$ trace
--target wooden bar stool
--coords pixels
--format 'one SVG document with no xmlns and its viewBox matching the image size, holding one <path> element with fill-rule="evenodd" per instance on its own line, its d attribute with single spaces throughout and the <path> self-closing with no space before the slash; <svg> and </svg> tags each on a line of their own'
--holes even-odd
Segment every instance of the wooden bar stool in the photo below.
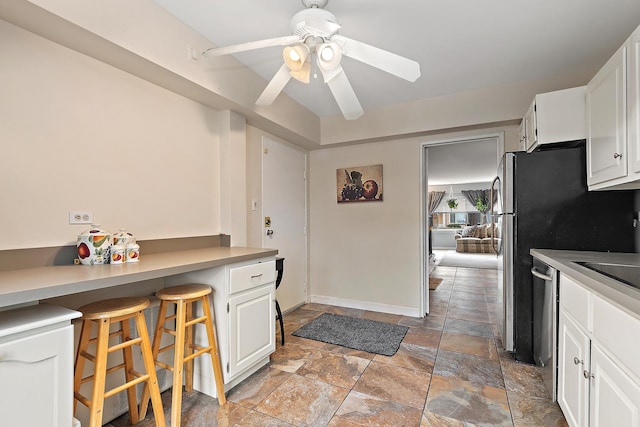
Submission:
<svg viewBox="0 0 640 427">
<path fill-rule="evenodd" d="M 81 318 L 83 321 L 74 371 L 74 414 L 79 401 L 90 409 L 89 427 L 102 427 L 103 408 L 105 399 L 122 391 L 127 390 L 131 422 L 136 425 L 140 420 L 140 414 L 138 410 L 135 386 L 143 381 L 150 392 L 156 425 L 164 427 L 165 423 L 159 388 L 143 311 L 149 304 L 149 299 L 141 297 L 126 297 L 100 301 L 83 306 L 78 309 L 83 314 Z M 124 369 L 126 383 L 106 392 L 106 375 L 120 369 Z M 132 351 L 132 345 L 139 345 L 146 372 L 141 373 L 134 370 Z M 111 368 L 107 368 L 108 354 L 122 349 L 124 362 Z M 93 380 L 93 392 L 90 400 L 80 393 L 80 385 Z M 94 370 L 93 374 L 83 378 L 83 370 L 87 360 L 94 363 Z M 135 321 L 138 338 L 131 338 L 130 318 Z M 120 336 L 120 343 L 109 346 L 109 339 Z M 97 336 L 91 339 L 91 330 L 94 323 L 97 327 Z M 110 332 L 110 325 L 120 323 L 118 331 Z M 90 354 L 87 347 L 95 342 L 95 354 Z"/>
<path fill-rule="evenodd" d="M 210 355 L 213 368 L 218 399 L 220 405 L 226 404 L 222 373 L 213 325 L 211 308 L 208 295 L 213 291 L 210 286 L 195 284 L 185 284 L 162 289 L 155 294 L 161 300 L 152 348 L 153 359 L 158 366 L 173 371 L 173 381 L 171 419 L 171 427 L 180 427 L 182 387 L 184 376 L 185 382 L 185 391 L 190 392 L 193 388 L 193 359 L 206 353 Z M 193 341 L 193 326 L 203 322 L 207 333 L 208 347 L 196 346 Z M 158 360 L 158 354 L 174 348 L 173 367 Z M 160 348 L 163 332 L 172 335 L 176 338 L 173 344 Z M 148 403 L 148 391 L 145 385 L 141 405 L 141 413 L 145 414 Z M 203 316 L 193 318 L 193 304 L 201 301 Z M 176 314 L 167 316 L 167 309 L 169 303 L 176 304 Z M 165 327 L 166 322 L 175 320 L 175 330 Z M 186 372 L 182 373 L 186 366 Z"/>
</svg>

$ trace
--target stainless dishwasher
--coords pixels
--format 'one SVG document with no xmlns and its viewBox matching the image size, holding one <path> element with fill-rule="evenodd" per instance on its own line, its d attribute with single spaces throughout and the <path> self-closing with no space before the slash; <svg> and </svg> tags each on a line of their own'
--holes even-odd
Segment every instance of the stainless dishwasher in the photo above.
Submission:
<svg viewBox="0 0 640 427">
<path fill-rule="evenodd" d="M 542 367 L 542 375 L 545 387 L 552 401 L 556 402 L 557 380 L 557 359 L 558 307 L 558 271 L 534 257 L 531 271 L 533 279 L 533 354 L 536 365 Z"/>
</svg>

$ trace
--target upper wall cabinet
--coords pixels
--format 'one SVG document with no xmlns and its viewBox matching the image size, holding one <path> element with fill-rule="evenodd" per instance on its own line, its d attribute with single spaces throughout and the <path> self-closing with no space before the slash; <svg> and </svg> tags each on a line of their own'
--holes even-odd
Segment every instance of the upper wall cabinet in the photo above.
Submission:
<svg viewBox="0 0 640 427">
<path fill-rule="evenodd" d="M 524 148 L 527 152 L 531 152 L 543 145 L 562 142 L 581 140 L 586 138 L 585 100 L 586 86 L 578 87 L 546 93 L 536 95 L 525 116 L 522 123 L 524 130 Z"/>
<path fill-rule="evenodd" d="M 586 103 L 587 107 L 587 181 L 590 190 L 607 189 L 640 189 L 640 26 L 624 43 L 587 85 Z"/>
</svg>

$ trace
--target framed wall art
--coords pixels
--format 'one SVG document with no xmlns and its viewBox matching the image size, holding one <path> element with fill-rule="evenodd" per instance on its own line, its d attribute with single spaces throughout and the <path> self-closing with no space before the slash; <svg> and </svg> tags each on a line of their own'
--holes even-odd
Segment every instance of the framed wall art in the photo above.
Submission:
<svg viewBox="0 0 640 427">
<path fill-rule="evenodd" d="M 383 164 L 378 165 L 362 166 L 341 168 L 336 170 L 337 196 L 337 203 L 359 202 L 383 201 Z"/>
</svg>

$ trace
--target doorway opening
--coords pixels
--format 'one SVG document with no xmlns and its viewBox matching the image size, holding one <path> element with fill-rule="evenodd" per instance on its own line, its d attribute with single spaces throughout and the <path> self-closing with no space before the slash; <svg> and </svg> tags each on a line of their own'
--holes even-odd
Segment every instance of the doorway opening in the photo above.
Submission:
<svg viewBox="0 0 640 427">
<path fill-rule="evenodd" d="M 496 174 L 499 160 L 504 150 L 504 132 L 497 132 L 489 134 L 427 142 L 422 144 L 422 176 L 423 188 L 421 192 L 423 225 L 422 232 L 423 260 L 422 308 L 424 313 L 429 314 L 429 278 L 434 268 L 439 264 L 475 267 L 471 261 L 491 261 L 498 265 L 495 252 L 491 255 L 490 242 L 481 240 L 492 232 L 490 214 L 485 207 L 488 203 L 489 191 L 492 181 Z M 477 240 L 467 239 L 463 241 L 457 241 L 463 236 L 478 236 Z M 474 259 L 474 254 L 480 257 Z"/>
</svg>

